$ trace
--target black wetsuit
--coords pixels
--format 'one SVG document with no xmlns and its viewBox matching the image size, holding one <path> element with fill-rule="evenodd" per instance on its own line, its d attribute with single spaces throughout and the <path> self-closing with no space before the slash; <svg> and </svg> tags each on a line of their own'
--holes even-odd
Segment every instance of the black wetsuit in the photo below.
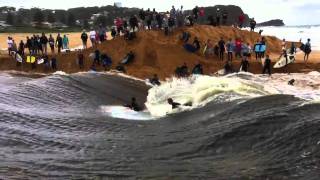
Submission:
<svg viewBox="0 0 320 180">
<path fill-rule="evenodd" d="M 244 60 L 241 62 L 242 70 L 242 71 L 247 72 L 248 72 L 249 64 L 248 60 Z"/>
<path fill-rule="evenodd" d="M 180 106 L 182 105 L 179 103 L 173 102 L 170 104 L 172 107 L 172 109 L 175 109 L 179 107 Z"/>
<path fill-rule="evenodd" d="M 224 60 L 225 46 L 225 42 L 222 40 L 221 39 L 218 43 L 219 47 L 219 56 L 220 60 Z"/>
<path fill-rule="evenodd" d="M 152 78 L 151 80 L 150 78 L 150 83 L 154 85 L 159 85 L 157 86 L 161 85 L 161 84 L 158 78 Z"/>
</svg>

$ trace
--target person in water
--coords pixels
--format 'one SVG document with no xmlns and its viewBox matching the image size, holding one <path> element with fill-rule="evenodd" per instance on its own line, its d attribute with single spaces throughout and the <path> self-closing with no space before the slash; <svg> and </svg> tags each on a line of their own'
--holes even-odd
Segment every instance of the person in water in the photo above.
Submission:
<svg viewBox="0 0 320 180">
<path fill-rule="evenodd" d="M 157 85 L 157 86 L 161 85 L 161 84 L 157 75 L 158 74 L 154 74 L 153 78 L 150 79 L 150 83 L 153 85 Z"/>
<path fill-rule="evenodd" d="M 265 74 L 267 71 L 270 76 L 271 74 L 271 58 L 270 60 L 269 55 L 266 55 L 266 59 L 265 60 L 262 74 Z"/>
<path fill-rule="evenodd" d="M 141 109 L 139 105 L 137 104 L 136 99 L 137 98 L 133 97 L 131 99 L 131 103 L 127 105 L 124 106 L 127 107 L 134 111 L 141 111 Z"/>
<path fill-rule="evenodd" d="M 180 105 L 181 107 L 181 104 L 176 102 L 174 102 L 172 98 L 170 98 L 167 100 L 168 104 L 172 106 L 172 109 L 175 109 L 179 107 Z"/>
</svg>

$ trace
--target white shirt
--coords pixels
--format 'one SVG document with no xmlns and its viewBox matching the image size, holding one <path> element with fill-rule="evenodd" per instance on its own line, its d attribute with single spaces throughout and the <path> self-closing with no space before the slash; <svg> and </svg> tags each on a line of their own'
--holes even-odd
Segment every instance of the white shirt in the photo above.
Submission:
<svg viewBox="0 0 320 180">
<path fill-rule="evenodd" d="M 8 39 L 7 42 L 9 48 L 12 48 L 13 46 L 13 41 L 10 39 Z"/>
<path fill-rule="evenodd" d="M 95 39 L 96 37 L 96 32 L 94 31 L 90 31 L 89 35 L 90 33 L 90 39 Z"/>
</svg>

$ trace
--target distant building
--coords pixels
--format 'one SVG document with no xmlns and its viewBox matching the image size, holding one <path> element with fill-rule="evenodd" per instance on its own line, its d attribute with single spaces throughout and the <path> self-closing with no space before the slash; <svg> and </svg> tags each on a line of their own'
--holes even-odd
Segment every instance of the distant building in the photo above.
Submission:
<svg viewBox="0 0 320 180">
<path fill-rule="evenodd" d="M 120 8 L 122 7 L 122 3 L 120 2 L 116 2 L 115 1 L 114 6 Z"/>
</svg>

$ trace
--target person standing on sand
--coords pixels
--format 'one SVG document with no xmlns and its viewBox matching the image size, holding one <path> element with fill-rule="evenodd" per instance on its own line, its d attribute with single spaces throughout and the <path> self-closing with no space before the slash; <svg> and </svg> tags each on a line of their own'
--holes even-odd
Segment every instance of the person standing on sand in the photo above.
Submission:
<svg viewBox="0 0 320 180">
<path fill-rule="evenodd" d="M 145 28 L 145 23 L 146 15 L 144 9 L 142 8 L 139 13 L 139 17 L 141 21 L 141 26 L 144 31 Z"/>
<path fill-rule="evenodd" d="M 219 42 L 218 41 L 219 49 L 219 56 L 220 60 L 224 61 L 222 60 L 224 60 L 225 46 L 225 42 L 222 36 Z"/>
<path fill-rule="evenodd" d="M 242 58 L 241 52 L 242 50 L 242 43 L 241 39 L 237 38 L 239 39 L 236 39 L 235 46 L 235 55 L 236 59 L 237 57 Z"/>
<path fill-rule="evenodd" d="M 7 40 L 8 50 L 8 54 L 11 55 L 11 53 L 13 46 L 13 39 L 10 37 L 9 36 Z"/>
<path fill-rule="evenodd" d="M 96 47 L 96 31 L 92 29 L 91 30 L 89 34 L 91 43 L 92 43 L 92 47 Z"/>
<path fill-rule="evenodd" d="M 231 37 L 229 40 L 230 41 L 228 41 L 226 46 L 228 54 L 228 61 L 232 61 L 233 59 L 234 44 L 232 41 Z"/>
<path fill-rule="evenodd" d="M 59 32 L 56 39 L 56 47 L 58 48 L 58 52 L 60 55 L 61 51 L 63 45 L 63 41 L 61 36 Z"/>
<path fill-rule="evenodd" d="M 245 15 L 242 13 L 241 13 L 238 18 L 239 22 L 239 27 L 240 29 L 244 27 L 243 26 L 245 19 Z"/>
<path fill-rule="evenodd" d="M 27 38 L 25 47 L 28 48 L 29 54 L 33 53 L 32 52 L 32 43 L 30 38 L 29 37 L 28 35 Z"/>
<path fill-rule="evenodd" d="M 52 35 L 50 34 L 49 38 L 48 42 L 49 40 L 49 44 L 51 51 L 51 53 L 54 54 L 55 52 L 54 47 L 55 41 Z"/>
<path fill-rule="evenodd" d="M 256 26 L 256 22 L 254 18 L 253 17 L 250 21 L 250 31 L 253 32 L 254 32 Z"/>
<path fill-rule="evenodd" d="M 63 40 L 63 49 L 67 49 L 65 50 L 69 49 L 69 40 L 67 36 L 68 35 L 64 35 Z"/>
<path fill-rule="evenodd" d="M 286 39 L 283 39 L 281 45 L 282 49 L 283 50 L 281 51 L 286 50 Z"/>
<path fill-rule="evenodd" d="M 107 39 L 106 36 L 106 31 L 105 27 L 102 26 L 102 24 L 100 24 L 98 34 L 99 32 L 99 37 L 100 43 L 102 43 Z"/>
<path fill-rule="evenodd" d="M 44 33 L 42 33 L 42 35 L 40 39 L 40 40 L 42 47 L 42 54 L 47 54 L 47 47 L 48 39 Z"/>
<path fill-rule="evenodd" d="M 83 49 L 87 49 L 87 44 L 88 36 L 86 32 L 84 30 L 81 35 L 82 45 L 83 43 Z"/>
<path fill-rule="evenodd" d="M 25 52 L 25 44 L 22 39 L 19 44 L 18 53 L 22 56 L 24 56 Z"/>
<path fill-rule="evenodd" d="M 265 74 L 267 71 L 268 73 L 271 77 L 271 61 L 268 54 L 267 56 L 266 54 L 266 59 L 265 60 L 262 74 Z"/>
<path fill-rule="evenodd" d="M 198 19 L 199 9 L 197 5 L 192 11 L 193 13 L 194 21 L 197 21 Z"/>
<path fill-rule="evenodd" d="M 308 39 L 305 45 L 304 50 L 305 54 L 304 57 L 305 64 L 307 62 L 309 58 L 309 54 L 310 54 L 312 50 L 311 49 L 311 42 L 310 44 L 311 39 Z"/>
<path fill-rule="evenodd" d="M 228 13 L 227 11 L 224 11 L 222 15 L 222 23 L 223 25 L 227 25 Z"/>
</svg>

